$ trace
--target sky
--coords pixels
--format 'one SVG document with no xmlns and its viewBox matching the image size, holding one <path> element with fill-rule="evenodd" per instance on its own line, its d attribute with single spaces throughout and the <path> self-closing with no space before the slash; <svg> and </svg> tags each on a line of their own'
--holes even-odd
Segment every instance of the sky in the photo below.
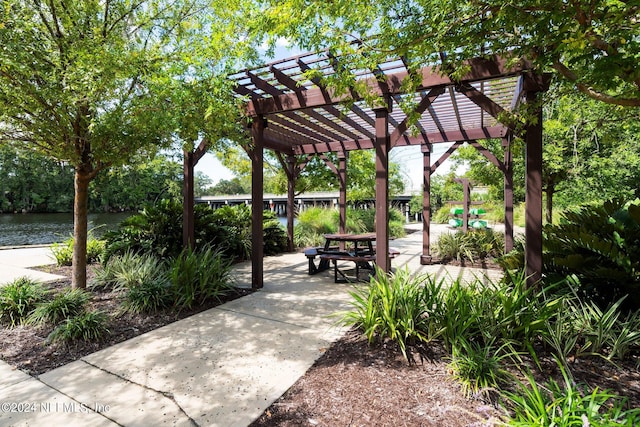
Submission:
<svg viewBox="0 0 640 427">
<path fill-rule="evenodd" d="M 423 168 L 422 159 L 423 157 L 420 146 L 411 146 L 407 147 L 397 147 L 391 150 L 390 160 L 399 164 L 405 178 L 405 193 L 411 194 L 420 192 L 423 180 Z M 231 180 L 235 175 L 228 169 L 211 153 L 207 153 L 198 163 L 195 167 L 196 172 L 201 172 L 208 176 L 212 181 L 213 186 L 221 180 Z M 286 40 L 278 40 L 274 58 L 265 58 L 266 63 L 303 53 L 299 50 L 294 48 L 288 48 Z M 434 153 L 431 157 L 432 164 L 437 160 L 439 156 L 447 150 L 451 144 L 434 144 Z M 448 173 L 450 169 L 450 162 L 447 160 L 444 164 L 440 166 L 436 172 L 438 174 Z M 266 45 L 263 50 L 266 51 Z"/>
</svg>

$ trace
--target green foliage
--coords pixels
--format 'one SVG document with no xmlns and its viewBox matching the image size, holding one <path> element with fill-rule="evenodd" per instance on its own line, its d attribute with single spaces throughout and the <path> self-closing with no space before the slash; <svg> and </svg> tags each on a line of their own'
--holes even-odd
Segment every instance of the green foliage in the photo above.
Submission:
<svg viewBox="0 0 640 427">
<path fill-rule="evenodd" d="M 450 367 L 453 372 L 454 377 L 462 384 L 463 392 L 467 397 L 480 393 L 486 393 L 498 387 L 511 378 L 503 364 L 503 359 L 511 357 L 512 353 L 508 350 L 509 344 L 504 344 L 498 348 L 495 347 L 493 341 L 480 344 L 460 336 L 453 347 L 452 352 Z"/>
<path fill-rule="evenodd" d="M 450 217 L 450 207 L 448 206 L 444 206 L 435 211 L 435 215 L 433 217 L 433 221 L 434 223 L 443 224 L 447 224 Z"/>
<path fill-rule="evenodd" d="M 521 58 L 530 58 L 536 70 L 554 70 L 559 80 L 574 90 L 578 90 L 599 101 L 629 106 L 638 106 L 638 72 L 637 53 L 640 49 L 637 20 L 639 12 L 633 3 L 619 1 L 577 2 L 568 7 L 560 7 L 557 3 L 529 0 L 506 4 L 498 0 L 444 2 L 436 0 L 405 2 L 397 0 L 382 0 L 375 3 L 338 0 L 332 2 L 300 0 L 269 1 L 271 7 L 260 13 L 261 27 L 272 35 L 274 42 L 279 37 L 285 37 L 293 43 L 308 49 L 328 48 L 337 55 L 348 54 L 349 65 L 356 70 L 369 68 L 393 53 L 410 57 L 420 63 L 433 63 L 443 57 L 453 79 L 458 78 L 470 69 L 464 60 L 484 56 L 487 52 L 507 58 L 511 64 Z M 345 72 L 334 84 L 337 90 L 346 91 L 354 76 Z M 354 39 L 366 38 L 366 43 L 354 45 Z M 375 36 L 370 36 L 375 21 Z"/>
<path fill-rule="evenodd" d="M 21 150 L 19 145 L 0 144 L 0 212 L 67 212 L 72 210 L 73 202 L 73 171 L 71 167 L 34 151 Z"/>
<path fill-rule="evenodd" d="M 57 242 L 52 244 L 51 251 L 55 259 L 58 266 L 68 266 L 72 265 L 73 251 L 73 237 L 69 237 L 66 241 L 59 243 Z"/>
<path fill-rule="evenodd" d="M 15 326 L 25 321 L 30 312 L 34 309 L 38 303 L 44 299 L 46 292 L 42 285 L 25 277 L 21 277 L 6 285 L 0 288 L 0 322 Z"/>
<path fill-rule="evenodd" d="M 154 313 L 170 306 L 173 302 L 173 296 L 167 275 L 163 275 L 163 277 L 145 281 L 128 287 L 125 292 L 122 307 L 122 312 L 145 313 Z"/>
<path fill-rule="evenodd" d="M 565 277 L 573 274 L 579 279 L 572 283 L 577 286 L 580 294 L 604 304 L 611 303 L 628 294 L 625 306 L 636 309 L 640 307 L 640 204 L 625 204 L 618 199 L 599 204 L 585 205 L 573 211 L 566 211 L 560 224 L 544 226 L 544 270 L 547 275 Z"/>
<path fill-rule="evenodd" d="M 116 230 L 105 233 L 106 247 L 105 260 L 116 254 L 122 254 L 128 251 L 153 254 L 161 258 L 169 257 L 180 252 L 182 248 L 182 205 L 177 201 L 163 199 L 156 204 L 147 206 L 140 212 L 125 219 Z"/>
<path fill-rule="evenodd" d="M 206 195 L 225 195 L 246 194 L 250 193 L 250 187 L 245 187 L 241 179 L 237 177 L 235 177 L 230 180 L 220 179 L 216 185 L 206 190 Z"/>
<path fill-rule="evenodd" d="M 196 231 L 201 223 L 205 228 L 204 222 L 209 221 L 210 232 L 202 238 L 202 242 L 211 244 L 225 252 L 231 259 L 244 260 L 249 258 L 251 250 L 251 209 L 245 204 L 233 206 L 224 206 L 213 211 L 209 210 L 206 215 L 207 219 L 204 216 L 200 221 L 196 221 Z M 274 214 L 268 211 L 263 211 L 263 228 L 266 234 L 268 229 L 271 228 L 268 234 L 270 238 L 274 237 L 277 233 L 279 225 L 273 224 Z M 265 248 L 265 254 L 269 254 L 266 249 L 270 249 L 278 246 L 277 242 L 264 239 L 263 244 Z"/>
<path fill-rule="evenodd" d="M 337 222 L 334 211 L 327 209 L 311 207 L 304 210 L 298 214 L 298 220 L 294 230 L 294 237 L 296 246 L 300 247 L 313 246 L 319 246 L 324 244 L 323 234 L 335 233 L 338 228 Z"/>
<path fill-rule="evenodd" d="M 339 227 L 339 211 L 334 209 L 311 207 L 299 213 L 297 223 L 294 230 L 294 241 L 297 247 L 320 246 L 325 242 L 323 235 L 337 232 Z M 346 214 L 346 232 L 351 233 L 366 233 L 375 231 L 375 209 L 362 209 L 348 208 Z M 399 210 L 393 209 L 389 209 L 389 232 L 391 237 L 401 237 L 405 235 L 404 224 L 404 218 Z"/>
<path fill-rule="evenodd" d="M 630 355 L 633 349 L 640 349 L 640 311 L 630 312 L 621 310 L 623 298 L 602 309 L 593 301 L 583 301 L 575 295 L 562 298 L 562 309 L 558 311 L 557 317 L 546 320 L 545 332 L 543 336 L 544 341 L 552 348 L 559 360 L 565 363 L 570 356 L 579 357 L 595 355 L 603 357 L 609 360 L 623 360 Z"/>
<path fill-rule="evenodd" d="M 427 325 L 429 321 L 429 316 L 427 305 L 430 287 L 423 284 L 431 280 L 429 276 L 418 276 L 412 277 L 407 269 L 401 270 L 392 275 L 388 275 L 377 268 L 376 276 L 367 287 L 360 288 L 350 293 L 353 298 L 354 311 L 344 314 L 340 322 L 345 325 L 355 326 L 362 329 L 371 343 L 377 338 L 388 338 L 397 341 L 403 354 L 407 359 L 407 345 L 415 344 L 419 342 L 427 342 L 437 336 L 437 332 L 432 331 Z M 431 288 L 441 286 L 430 283 Z"/>
<path fill-rule="evenodd" d="M 118 230 L 105 233 L 104 237 L 107 242 L 106 259 L 116 254 L 122 254 L 128 251 L 139 253 L 152 254 L 162 259 L 169 259 L 178 256 L 183 249 L 182 222 L 183 211 L 181 202 L 172 200 L 162 200 L 155 205 L 147 207 L 139 213 L 128 218 L 120 224 Z M 196 246 L 212 245 L 222 251 L 233 260 L 242 260 L 249 258 L 251 246 L 251 209 L 245 205 L 227 206 L 214 210 L 205 205 L 197 204 L 194 209 Z M 286 234 L 273 213 L 265 210 L 263 223 L 264 231 L 264 251 L 267 256 L 286 250 Z"/>
<path fill-rule="evenodd" d="M 191 142 L 201 135 L 211 141 L 240 136 L 241 121 L 232 89 L 226 78 L 215 75 L 247 54 L 251 57 L 253 38 L 246 29 L 245 1 L 233 2 L 186 0 L 177 8 L 167 1 L 143 0 L 133 6 L 124 0 L 101 2 L 82 0 L 71 2 L 54 0 L 45 4 L 5 2 L 0 21 L 0 61 L 4 69 L 0 76 L 0 142 L 15 142 L 69 164 L 75 170 L 75 221 L 78 226 L 74 229 L 76 242 L 85 242 L 86 236 L 86 219 L 90 182 L 106 168 L 148 158 L 161 148 L 169 147 L 178 137 L 183 142 Z M 85 276 L 81 270 L 86 268 L 82 254 L 74 265 L 74 286 L 85 287 Z M 203 87 L 202 94 L 195 90 Z"/>
<path fill-rule="evenodd" d="M 164 155 L 159 154 L 149 159 L 142 159 L 134 164 L 111 168 L 104 173 L 97 176 L 90 186 L 89 207 L 92 212 L 107 211 L 112 212 L 126 211 L 130 212 L 142 209 L 148 204 L 164 198 L 181 198 L 182 170 L 182 164 Z"/>
<path fill-rule="evenodd" d="M 79 340 L 86 341 L 99 341 L 110 333 L 108 326 L 109 317 L 104 312 L 98 311 L 88 311 L 66 319 L 51 332 L 47 338 L 47 342 L 67 342 Z"/>
<path fill-rule="evenodd" d="M 596 304 L 583 305 L 573 296 L 558 293 L 565 285 L 558 283 L 541 290 L 527 286 L 525 274 L 508 274 L 502 283 L 484 283 L 477 279 L 470 283 L 437 281 L 431 276 L 411 276 L 406 269 L 391 275 L 386 275 L 379 270 L 368 286 L 352 291 L 352 311 L 341 314 L 340 323 L 361 329 L 370 342 L 385 339 L 395 340 L 407 359 L 412 347 L 419 343 L 440 340 L 451 356 L 450 368 L 468 396 L 488 393 L 491 398 L 500 395 L 511 417 L 504 421 L 509 425 L 576 425 L 634 425 L 640 418 L 640 409 L 625 410 L 624 400 L 610 393 L 596 390 L 589 392 L 574 383 L 565 367 L 568 355 L 598 354 L 611 359 L 628 357 L 631 349 L 640 349 L 639 337 L 640 315 L 620 312 L 620 301 L 605 310 L 599 310 Z M 525 374 L 529 385 L 519 384 L 515 390 L 505 389 L 512 380 L 506 366 L 520 361 L 520 351 L 527 350 L 536 361 L 535 348 L 539 348 L 542 340 L 556 350 L 564 380 L 562 387 L 552 380 L 540 387 L 531 374 Z M 619 351 L 613 350 L 619 343 Z"/>
<path fill-rule="evenodd" d="M 28 316 L 27 323 L 37 325 L 42 325 L 46 324 L 55 325 L 65 319 L 81 314 L 84 310 L 86 304 L 90 299 L 92 295 L 81 289 L 71 289 L 57 294 L 53 299 L 38 304 L 34 311 Z"/>
<path fill-rule="evenodd" d="M 444 260 L 455 260 L 461 262 L 469 261 L 472 263 L 481 262 L 489 258 L 497 258 L 502 256 L 504 248 L 504 235 L 496 232 L 490 229 L 478 230 L 470 230 L 466 233 L 459 231 L 452 233 L 448 233 L 441 235 L 435 245 L 435 252 Z"/>
<path fill-rule="evenodd" d="M 174 301 L 166 263 L 151 255 L 139 255 L 129 251 L 112 257 L 102 265 L 102 269 L 97 269 L 94 278 L 90 284 L 92 289 L 109 289 L 124 293 L 122 307 L 124 312 L 129 312 L 139 313 L 143 312 L 152 313 L 168 306 Z"/>
<path fill-rule="evenodd" d="M 57 242 L 52 244 L 51 250 L 58 266 L 68 266 L 72 265 L 74 238 L 72 236 L 63 242 L 59 243 Z M 93 263 L 98 262 L 102 257 L 105 251 L 105 241 L 94 237 L 91 231 L 89 231 L 87 241 L 87 263 Z"/>
<path fill-rule="evenodd" d="M 122 293 L 123 297 L 122 312 L 147 313 L 152 313 L 172 305 L 174 301 L 174 296 L 168 270 L 167 263 L 151 255 L 139 255 L 132 252 L 126 252 L 122 255 L 117 255 L 112 257 L 97 270 L 95 276 L 89 286 L 95 289 L 111 289 Z"/>
<path fill-rule="evenodd" d="M 264 235 L 263 237 L 264 255 L 275 255 L 281 253 L 286 252 L 288 240 L 285 232 L 279 220 L 277 219 L 268 219 L 264 221 L 263 230 Z M 245 259 L 250 258 L 250 254 L 245 257 Z"/>
<path fill-rule="evenodd" d="M 226 294 L 232 287 L 231 262 L 222 251 L 207 247 L 197 251 L 185 250 L 175 258 L 163 261 L 152 255 L 141 255 L 130 252 L 112 257 L 98 270 L 90 286 L 95 289 L 110 289 L 121 293 L 123 298 L 122 307 L 123 312 L 146 313 L 155 312 L 172 305 L 179 309 L 190 308 L 216 299 Z"/>
<path fill-rule="evenodd" d="M 633 426 L 640 422 L 640 408 L 625 409 L 625 400 L 609 392 L 596 389 L 590 392 L 586 386 L 575 383 L 562 363 L 558 363 L 563 379 L 562 385 L 552 379 L 543 385 L 539 385 L 531 373 L 526 375 L 527 385 L 519 382 L 516 391 L 504 391 L 502 394 L 505 399 L 505 404 L 511 413 L 511 419 L 507 421 L 509 426 L 565 426 L 569 427 L 598 426 Z"/>
<path fill-rule="evenodd" d="M 195 305 L 202 304 L 209 301 L 215 300 L 229 292 L 232 287 L 231 263 L 222 251 L 208 247 L 194 251 L 188 249 L 182 252 L 176 259 L 172 260 L 170 268 L 170 278 L 175 301 L 175 306 L 179 309 L 188 309 Z"/>
</svg>

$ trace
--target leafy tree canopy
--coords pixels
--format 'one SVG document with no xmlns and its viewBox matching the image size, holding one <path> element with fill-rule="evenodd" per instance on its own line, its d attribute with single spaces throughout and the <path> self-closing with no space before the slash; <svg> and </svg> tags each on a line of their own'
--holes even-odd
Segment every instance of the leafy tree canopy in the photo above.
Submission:
<svg viewBox="0 0 640 427">
<path fill-rule="evenodd" d="M 0 12 L 0 143 L 10 141 L 34 147 L 52 157 L 69 162 L 75 171 L 73 287 L 86 286 L 86 236 L 89 183 L 102 170 L 112 165 L 121 164 L 146 151 L 152 154 L 160 145 L 168 145 L 175 136 L 193 135 L 196 131 L 186 126 L 194 103 L 183 101 L 202 88 L 224 91 L 224 85 L 206 80 L 219 72 L 248 41 L 240 29 L 249 0 L 188 0 L 177 2 L 166 0 L 142 0 L 134 2 L 127 0 L 91 0 L 11 1 L 3 0 Z M 216 96 L 198 100 L 209 117 L 218 117 L 215 106 L 206 104 Z"/>
<path fill-rule="evenodd" d="M 627 106 L 640 106 L 640 4 L 633 0 L 513 0 L 380 0 L 376 1 L 356 0 L 268 0 L 262 28 L 275 36 L 284 36 L 306 49 L 329 49 L 349 55 L 348 60 L 373 63 L 391 54 L 402 55 L 415 65 L 443 60 L 453 75 L 461 71 L 462 60 L 489 54 L 499 54 L 513 60 L 528 59 L 541 71 L 553 70 L 560 79 L 589 96 L 603 102 Z"/>
</svg>

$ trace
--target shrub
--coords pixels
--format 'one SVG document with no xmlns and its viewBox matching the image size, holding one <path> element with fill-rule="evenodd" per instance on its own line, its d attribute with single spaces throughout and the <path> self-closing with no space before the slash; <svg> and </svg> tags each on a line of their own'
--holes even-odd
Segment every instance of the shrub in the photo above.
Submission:
<svg viewBox="0 0 640 427">
<path fill-rule="evenodd" d="M 65 319 L 82 313 L 86 304 L 91 298 L 90 294 L 81 289 L 67 290 L 56 295 L 52 300 L 38 304 L 34 311 L 30 314 L 27 320 L 28 323 L 37 325 L 48 324 L 54 325 Z"/>
<path fill-rule="evenodd" d="M 353 298 L 352 304 L 356 310 L 342 314 L 340 321 L 343 325 L 354 326 L 362 329 L 371 343 L 377 338 L 389 338 L 397 342 L 404 356 L 408 359 L 407 346 L 421 341 L 427 342 L 437 337 L 440 332 L 429 325 L 431 321 L 429 310 L 438 306 L 431 298 L 437 298 L 438 292 L 433 290 L 440 289 L 441 284 L 437 284 L 429 275 L 411 276 L 407 269 L 399 270 L 394 274 L 389 275 L 376 268 L 376 275 L 371 280 L 369 286 L 360 288 L 350 293 Z"/>
<path fill-rule="evenodd" d="M 263 243 L 264 247 L 264 256 L 273 255 L 285 252 L 287 249 L 288 240 L 283 228 L 278 219 L 275 219 L 264 221 L 264 239 Z"/>
<path fill-rule="evenodd" d="M 57 327 L 51 332 L 47 338 L 47 342 L 56 342 L 63 341 L 65 342 L 78 340 L 89 341 L 97 341 L 102 339 L 106 335 L 110 333 L 108 327 L 108 317 L 104 312 L 98 311 L 88 311 L 66 319 Z"/>
<path fill-rule="evenodd" d="M 330 209 L 313 207 L 305 210 L 298 215 L 298 220 L 294 230 L 294 242 L 297 247 L 320 246 L 326 241 L 322 235 L 336 233 L 339 228 L 339 211 L 335 209 Z M 363 233 L 375 231 L 375 209 L 358 209 L 348 208 L 347 213 L 346 233 Z M 391 237 L 401 237 L 405 235 L 404 224 L 404 218 L 399 210 L 395 209 L 389 209 L 389 233 Z"/>
<path fill-rule="evenodd" d="M 232 288 L 231 275 L 231 263 L 225 255 L 219 250 L 208 247 L 204 249 L 193 251 L 189 249 L 185 250 L 173 261 L 170 267 L 170 276 L 172 288 L 175 299 L 175 306 L 179 309 L 190 308 L 195 304 L 202 304 L 220 297 L 229 292 Z"/>
<path fill-rule="evenodd" d="M 68 266 L 72 265 L 73 248 L 74 244 L 74 238 L 72 236 L 63 242 L 51 244 L 51 250 L 58 266 Z M 93 263 L 98 262 L 104 254 L 105 250 L 105 242 L 94 237 L 91 230 L 89 230 L 87 238 L 87 263 Z"/>
<path fill-rule="evenodd" d="M 165 258 L 179 253 L 182 247 L 182 206 L 179 202 L 165 199 L 160 201 L 155 205 L 148 205 L 140 212 L 122 221 L 116 230 L 106 232 L 103 236 L 107 242 L 105 257 L 107 259 L 116 254 L 121 254 L 128 252 L 153 254 L 160 258 Z"/>
<path fill-rule="evenodd" d="M 574 211 L 566 211 L 560 224 L 544 226 L 544 271 L 548 276 L 563 277 L 574 275 L 578 278 L 577 285 L 579 294 L 604 305 L 613 303 L 623 296 L 628 295 L 625 304 L 627 308 L 640 309 L 640 203 L 626 205 L 620 200 L 613 200 L 599 204 L 582 206 Z"/>
<path fill-rule="evenodd" d="M 0 322 L 15 326 L 23 322 L 31 311 L 34 310 L 37 304 L 45 298 L 46 291 L 42 285 L 23 276 L 0 288 Z"/>
<path fill-rule="evenodd" d="M 57 242 L 52 244 L 51 249 L 53 255 L 55 259 L 58 266 L 72 266 L 73 244 L 73 239 L 72 237 L 60 243 Z"/>
<path fill-rule="evenodd" d="M 455 260 L 460 262 L 469 261 L 472 263 L 490 258 L 497 258 L 503 255 L 504 247 L 504 235 L 496 232 L 490 229 L 482 230 L 470 230 L 466 233 L 462 231 L 458 231 L 455 233 L 447 233 L 440 236 L 435 246 L 435 251 L 444 261 Z"/>
<path fill-rule="evenodd" d="M 434 223 L 443 224 L 447 224 L 450 217 L 449 215 L 450 211 L 450 207 L 448 206 L 444 206 L 439 209 L 432 215 L 432 219 Z"/>
<path fill-rule="evenodd" d="M 453 347 L 450 366 L 454 376 L 462 385 L 463 393 L 468 397 L 482 392 L 486 393 L 497 388 L 511 378 L 508 372 L 503 366 L 503 359 L 511 357 L 513 352 L 506 343 L 497 348 L 493 340 L 487 343 L 478 343 L 460 336 Z"/>
<path fill-rule="evenodd" d="M 586 386 L 575 384 L 563 364 L 559 363 L 563 378 L 562 386 L 554 380 L 539 386 L 532 374 L 526 374 L 527 384 L 519 383 L 516 391 L 506 391 L 502 393 L 505 405 L 511 414 L 511 419 L 507 421 L 508 425 L 515 426 L 635 426 L 640 422 L 640 408 L 625 409 L 625 400 L 607 391 L 595 390 L 589 393 Z"/>
<path fill-rule="evenodd" d="M 139 284 L 133 285 L 126 290 L 122 304 L 122 312 L 145 313 L 154 313 L 172 305 L 173 299 L 170 283 L 167 277 L 149 281 L 145 281 Z"/>
<path fill-rule="evenodd" d="M 111 289 L 117 291 L 125 290 L 129 288 L 147 283 L 166 280 L 166 267 L 162 261 L 151 255 L 139 255 L 132 252 L 125 252 L 124 254 L 112 257 L 102 265 L 102 268 L 96 270 L 95 276 L 90 282 L 89 287 L 96 289 Z"/>
<path fill-rule="evenodd" d="M 182 204 L 177 201 L 162 200 L 154 206 L 148 206 L 139 213 L 128 218 L 120 224 L 118 230 L 107 232 L 104 236 L 107 242 L 106 259 L 114 255 L 121 255 L 128 251 L 138 253 L 152 254 L 161 259 L 168 259 L 177 257 L 183 249 L 182 224 Z M 233 260 L 243 260 L 249 257 L 251 245 L 251 211 L 247 205 L 227 206 L 214 210 L 207 205 L 197 204 L 194 209 L 195 247 L 213 246 L 223 251 Z M 264 214 L 265 234 L 264 239 L 265 253 L 270 254 L 286 246 L 286 234 L 273 213 L 265 210 Z"/>
</svg>

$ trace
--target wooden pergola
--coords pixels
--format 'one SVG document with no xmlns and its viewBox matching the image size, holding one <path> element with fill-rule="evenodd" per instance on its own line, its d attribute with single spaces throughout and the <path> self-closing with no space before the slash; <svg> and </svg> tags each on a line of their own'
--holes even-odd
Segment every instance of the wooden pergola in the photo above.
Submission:
<svg viewBox="0 0 640 427">
<path fill-rule="evenodd" d="M 237 73 L 231 76 L 237 83 L 236 92 L 247 97 L 246 111 L 251 120 L 252 145 L 247 148 L 252 164 L 252 288 L 263 287 L 263 160 L 264 148 L 275 152 L 288 176 L 288 236 L 291 249 L 293 240 L 294 193 L 296 178 L 312 156 L 320 156 L 337 175 L 340 183 L 340 232 L 345 228 L 348 153 L 353 150 L 374 149 L 376 154 L 375 202 L 376 216 L 376 263 L 383 271 L 389 271 L 388 188 L 389 153 L 396 146 L 420 145 L 424 161 L 423 244 L 421 258 L 423 265 L 431 262 L 429 242 L 430 214 L 430 177 L 439 165 L 465 142 L 475 147 L 504 173 L 506 251 L 513 249 L 513 182 L 510 144 L 514 136 L 522 137 L 526 147 L 526 269 L 532 283 L 541 277 L 542 263 L 542 118 L 539 94 L 548 89 L 548 77 L 531 72 L 526 62 L 509 68 L 499 56 L 468 61 L 468 74 L 454 81 L 435 64 L 414 70 L 403 58 L 393 59 L 366 70 L 349 69 L 360 84 L 366 86 L 379 102 L 373 107 L 360 96 L 354 88 L 339 94 L 323 84 L 324 77 L 308 79 L 306 72 L 314 70 L 313 75 L 328 77 L 350 65 L 326 52 L 303 54 Z M 504 123 L 510 114 L 528 103 L 530 121 L 518 130 Z M 490 138 L 502 138 L 505 155 L 500 160 L 477 141 Z M 447 152 L 431 165 L 433 144 L 453 143 Z M 408 77 L 420 82 L 408 94 L 403 83 Z M 331 163 L 326 153 L 337 152 L 338 164 Z M 401 104 L 414 107 L 410 114 L 404 113 Z"/>
</svg>

